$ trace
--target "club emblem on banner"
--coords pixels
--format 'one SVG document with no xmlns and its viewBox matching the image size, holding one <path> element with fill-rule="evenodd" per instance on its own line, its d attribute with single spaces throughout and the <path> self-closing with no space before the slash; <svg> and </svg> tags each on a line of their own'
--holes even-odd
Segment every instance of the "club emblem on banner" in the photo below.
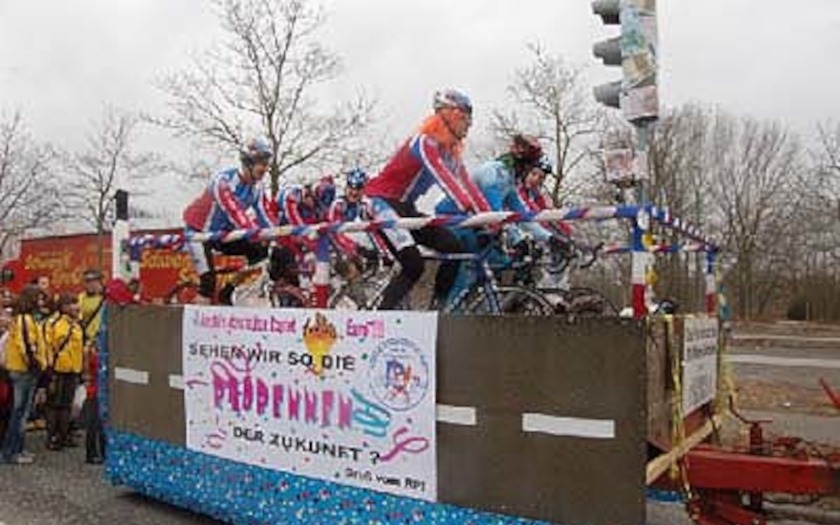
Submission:
<svg viewBox="0 0 840 525">
<path fill-rule="evenodd" d="M 429 376 L 430 372 L 428 363 L 420 348 L 413 341 L 403 338 L 385 340 L 375 349 L 370 360 L 370 378 L 372 391 L 379 401 L 389 408 L 396 411 L 406 411 L 416 406 L 423 400 L 429 389 Z"/>
</svg>

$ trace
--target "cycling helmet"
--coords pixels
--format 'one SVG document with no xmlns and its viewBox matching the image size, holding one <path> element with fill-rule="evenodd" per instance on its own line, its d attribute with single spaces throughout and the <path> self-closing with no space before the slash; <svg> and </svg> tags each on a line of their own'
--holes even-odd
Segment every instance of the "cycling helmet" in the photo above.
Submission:
<svg viewBox="0 0 840 525">
<path fill-rule="evenodd" d="M 313 189 L 313 195 L 318 207 L 322 209 L 326 209 L 329 208 L 335 198 L 336 190 L 333 178 L 330 176 L 325 176 L 320 179 Z"/>
<path fill-rule="evenodd" d="M 445 89 L 435 93 L 433 101 L 433 107 L 435 111 L 445 108 L 455 108 L 460 109 L 471 116 L 473 111 L 472 103 L 467 95 L 455 89 Z"/>
<path fill-rule="evenodd" d="M 543 156 L 536 165 L 536 167 L 543 171 L 546 175 L 553 174 L 553 166 L 547 157 Z"/>
<path fill-rule="evenodd" d="M 363 170 L 359 168 L 355 168 L 345 174 L 347 186 L 354 189 L 362 189 L 365 185 L 367 181 L 367 174 Z"/>
<path fill-rule="evenodd" d="M 534 166 L 538 166 L 543 156 L 542 149 L 537 138 L 530 136 L 521 134 L 517 134 L 513 136 L 510 148 L 510 152 L 516 161 L 520 163 L 529 164 Z"/>
<path fill-rule="evenodd" d="M 249 140 L 240 151 L 240 159 L 243 165 L 250 167 L 259 162 L 268 162 L 273 156 L 272 148 L 269 142 L 263 138 L 258 137 Z"/>
</svg>

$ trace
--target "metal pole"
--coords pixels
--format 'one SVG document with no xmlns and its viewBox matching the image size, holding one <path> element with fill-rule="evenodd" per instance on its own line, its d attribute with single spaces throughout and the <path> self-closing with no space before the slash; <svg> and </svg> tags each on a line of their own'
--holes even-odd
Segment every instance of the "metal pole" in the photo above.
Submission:
<svg viewBox="0 0 840 525">
<path fill-rule="evenodd" d="M 136 264 L 131 264 L 129 220 L 128 205 L 129 196 L 128 192 L 124 190 L 117 190 L 115 196 L 115 220 L 111 234 L 112 249 L 111 266 L 111 279 L 120 279 L 127 282 L 137 273 Z"/>
</svg>

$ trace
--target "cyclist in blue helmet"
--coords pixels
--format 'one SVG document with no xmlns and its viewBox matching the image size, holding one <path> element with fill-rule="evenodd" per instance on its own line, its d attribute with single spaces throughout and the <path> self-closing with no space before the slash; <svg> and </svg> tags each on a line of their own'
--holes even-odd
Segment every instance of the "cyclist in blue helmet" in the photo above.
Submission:
<svg viewBox="0 0 840 525">
<path fill-rule="evenodd" d="M 346 183 L 344 194 L 333 202 L 327 217 L 330 222 L 371 221 L 375 219 L 373 200 L 363 194 L 368 180 L 367 174 L 358 167 L 345 173 Z M 351 257 L 360 257 L 368 261 L 377 260 L 379 256 L 386 256 L 389 252 L 387 245 L 378 231 L 365 234 L 371 246 L 365 246 L 353 240 L 349 235 L 341 234 L 335 235 L 333 239 L 339 250 L 344 254 Z"/>
</svg>

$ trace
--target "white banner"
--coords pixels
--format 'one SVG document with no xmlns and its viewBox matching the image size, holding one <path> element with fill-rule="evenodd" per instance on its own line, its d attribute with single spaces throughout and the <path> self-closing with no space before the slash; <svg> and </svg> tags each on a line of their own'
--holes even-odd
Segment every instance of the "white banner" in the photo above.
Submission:
<svg viewBox="0 0 840 525">
<path fill-rule="evenodd" d="M 188 449 L 270 469 L 431 501 L 436 501 L 435 360 L 437 321 L 436 313 L 334 311 L 186 306 L 183 321 L 183 369 Z"/>
<path fill-rule="evenodd" d="M 717 386 L 718 330 L 718 320 L 714 318 L 704 318 L 686 318 L 684 322 L 683 365 L 683 413 L 687 415 L 715 398 Z"/>
</svg>

